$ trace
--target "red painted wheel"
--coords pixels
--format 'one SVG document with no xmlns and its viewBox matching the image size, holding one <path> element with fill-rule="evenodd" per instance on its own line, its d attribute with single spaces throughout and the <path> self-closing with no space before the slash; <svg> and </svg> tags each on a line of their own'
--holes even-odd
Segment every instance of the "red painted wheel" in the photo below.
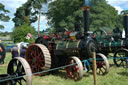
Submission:
<svg viewBox="0 0 128 85">
<path fill-rule="evenodd" d="M 99 52 L 96 56 L 97 61 L 96 59 L 97 70 L 97 74 L 102 75 L 104 75 L 108 73 L 109 71 L 109 63 L 106 57 L 104 57 L 106 56 L 100 53 Z"/>
<path fill-rule="evenodd" d="M 83 66 L 81 62 L 78 58 L 73 56 L 74 57 L 69 58 L 68 63 L 70 65 L 71 64 L 75 64 L 70 66 L 69 65 L 66 69 L 66 70 L 68 77 L 75 80 L 79 80 L 82 79 L 83 75 Z"/>
<path fill-rule="evenodd" d="M 25 57 L 28 62 L 29 63 L 33 73 L 39 72 L 45 70 L 49 69 L 50 67 L 51 69 L 51 57 L 49 52 L 47 48 L 45 48 L 47 47 L 41 44 L 34 44 L 30 46 L 29 47 L 26 52 L 26 56 Z"/>
</svg>

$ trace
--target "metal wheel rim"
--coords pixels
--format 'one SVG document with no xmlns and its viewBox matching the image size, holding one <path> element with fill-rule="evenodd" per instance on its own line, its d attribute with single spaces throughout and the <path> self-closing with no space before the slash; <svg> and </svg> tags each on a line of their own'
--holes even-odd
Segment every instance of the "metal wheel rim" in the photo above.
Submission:
<svg viewBox="0 0 128 85">
<path fill-rule="evenodd" d="M 50 68 L 51 68 L 51 58 L 50 54 L 48 50 L 44 45 L 40 44 L 36 44 L 29 46 L 29 47 L 26 52 L 26 56 L 25 57 L 28 62 L 29 63 L 33 73 L 40 72 L 44 70 L 46 70 Z"/>
<path fill-rule="evenodd" d="M 126 49 L 122 48 L 122 49 L 117 50 L 114 55 L 114 60 L 113 58 L 114 64 L 118 67 L 122 66 L 125 67 L 126 65 L 126 60 L 128 56 L 127 57 L 128 53 L 128 49 Z"/>
<path fill-rule="evenodd" d="M 70 64 L 74 64 L 73 66 L 69 66 L 66 68 L 66 71 L 69 78 L 71 79 L 74 79 L 76 81 L 82 79 L 83 76 L 83 66 L 80 60 L 76 57 L 74 56 L 73 57 L 69 58 L 68 63 L 70 65 Z M 76 64 L 75 64 L 76 63 Z"/>
<path fill-rule="evenodd" d="M 94 31 L 92 35 L 93 35 L 93 36 L 98 34 L 98 32 L 100 32 L 99 36 L 103 36 L 104 35 L 105 38 L 107 35 L 106 31 L 102 30 L 96 30 L 98 31 Z M 103 35 L 101 35 L 101 31 L 103 34 Z M 102 38 L 103 40 L 103 37 Z"/>
<path fill-rule="evenodd" d="M 92 51 L 93 49 L 97 50 L 96 43 L 95 42 L 91 40 L 92 41 L 88 42 L 87 53 L 88 51 L 88 56 L 92 56 L 92 52 L 94 51 Z"/>
<path fill-rule="evenodd" d="M 43 40 L 45 39 L 42 37 L 38 37 L 35 41 L 36 44 L 42 44 L 45 45 L 49 50 L 49 45 L 47 40 Z"/>
<path fill-rule="evenodd" d="M 17 57 L 13 59 L 12 59 L 9 64 L 8 67 L 7 73 L 12 76 L 14 76 L 14 78 L 17 77 L 17 79 L 14 79 L 10 81 L 10 85 L 24 85 L 24 84 L 28 85 L 32 85 L 32 74 L 31 69 L 29 65 L 25 59 L 21 57 Z"/>
<path fill-rule="evenodd" d="M 97 74 L 102 75 L 104 75 L 108 73 L 109 71 L 109 63 L 105 55 L 101 54 L 102 53 L 98 53 L 96 54 L 96 58 L 97 70 Z"/>
</svg>

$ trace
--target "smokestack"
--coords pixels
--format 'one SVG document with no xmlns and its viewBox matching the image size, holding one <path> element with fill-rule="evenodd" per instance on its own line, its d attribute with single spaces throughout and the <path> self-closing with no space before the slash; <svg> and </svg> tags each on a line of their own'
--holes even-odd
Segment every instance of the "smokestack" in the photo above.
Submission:
<svg viewBox="0 0 128 85">
<path fill-rule="evenodd" d="M 125 34 L 125 38 L 128 38 L 128 14 L 125 14 L 124 17 L 124 22 L 123 25 L 124 23 Z"/>
<path fill-rule="evenodd" d="M 84 23 L 84 31 L 86 35 L 89 30 L 89 9 L 87 9 L 83 11 Z"/>
<path fill-rule="evenodd" d="M 90 4 L 91 0 L 84 0 L 84 4 L 82 8 L 83 10 L 84 23 L 84 29 L 85 35 L 88 35 L 89 27 L 89 14 Z"/>
</svg>

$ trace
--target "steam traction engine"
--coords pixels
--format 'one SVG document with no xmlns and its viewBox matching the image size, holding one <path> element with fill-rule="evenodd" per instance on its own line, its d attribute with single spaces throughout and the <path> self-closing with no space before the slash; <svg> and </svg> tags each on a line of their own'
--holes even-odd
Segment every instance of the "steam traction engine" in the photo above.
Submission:
<svg viewBox="0 0 128 85">
<path fill-rule="evenodd" d="M 54 68 L 71 64 L 73 64 L 73 65 L 66 67 L 66 71 L 68 75 L 68 77 L 74 79 L 74 80 L 78 80 L 82 78 L 83 74 L 83 69 L 88 69 L 90 68 L 92 64 L 91 60 L 86 61 L 87 59 L 91 59 L 92 57 L 92 49 L 96 49 L 97 47 L 96 43 L 91 37 L 90 38 L 88 33 L 89 27 L 89 8 L 88 6 L 84 6 L 83 8 L 84 20 L 84 34 L 83 36 L 82 32 L 77 31 L 73 32 L 68 32 L 67 37 L 66 36 L 64 37 L 60 36 L 60 33 L 54 37 L 56 39 L 52 40 L 50 36 L 48 36 L 38 37 L 35 42 L 36 44 L 31 45 L 27 50 L 26 55 L 26 57 L 25 57 L 28 62 L 29 63 L 33 73 L 39 72 L 45 70 L 52 68 Z M 109 64 L 107 59 L 103 54 L 99 53 L 97 53 L 96 58 L 100 58 L 100 60 L 97 60 L 97 72 L 100 74 L 104 74 L 108 73 L 109 69 Z M 83 61 L 84 59 L 84 62 L 80 62 Z M 89 64 L 91 65 L 88 65 Z"/>
<path fill-rule="evenodd" d="M 110 53 L 114 53 L 113 62 L 114 60 L 115 65 L 119 67 L 119 66 L 123 66 L 125 67 L 128 63 L 128 16 L 126 13 L 124 16 L 124 23 L 123 21 L 125 32 L 125 38 L 123 38 L 122 39 L 121 34 L 118 30 L 117 28 L 117 30 L 114 34 L 114 32 L 110 34 L 108 34 L 108 32 L 102 29 L 102 30 L 93 31 L 95 32 L 92 34 L 93 39 L 95 39 L 97 43 L 98 47 L 98 52 L 100 52 L 106 55 L 108 55 Z"/>
</svg>

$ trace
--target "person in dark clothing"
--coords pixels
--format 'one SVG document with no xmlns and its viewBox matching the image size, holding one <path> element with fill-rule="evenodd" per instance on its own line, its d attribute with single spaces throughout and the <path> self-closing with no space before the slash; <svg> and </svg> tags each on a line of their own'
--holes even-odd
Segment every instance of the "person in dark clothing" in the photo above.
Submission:
<svg viewBox="0 0 128 85">
<path fill-rule="evenodd" d="M 115 41 L 117 41 L 121 38 L 121 34 L 122 34 L 119 28 L 120 27 L 115 27 L 117 28 L 113 29 L 113 37 Z"/>
<path fill-rule="evenodd" d="M 16 57 L 19 57 L 19 54 L 17 45 L 11 49 L 12 59 Z"/>
<path fill-rule="evenodd" d="M 20 49 L 20 57 L 23 57 L 24 59 L 26 51 L 27 47 L 27 45 L 23 44 Z"/>
<path fill-rule="evenodd" d="M 80 32 L 81 32 L 80 22 L 79 24 L 79 22 L 75 22 L 74 26 L 75 30 L 75 31 Z"/>
<path fill-rule="evenodd" d="M 119 28 L 120 27 L 115 27 L 117 28 L 113 29 L 113 33 L 121 33 L 121 32 Z"/>
</svg>

